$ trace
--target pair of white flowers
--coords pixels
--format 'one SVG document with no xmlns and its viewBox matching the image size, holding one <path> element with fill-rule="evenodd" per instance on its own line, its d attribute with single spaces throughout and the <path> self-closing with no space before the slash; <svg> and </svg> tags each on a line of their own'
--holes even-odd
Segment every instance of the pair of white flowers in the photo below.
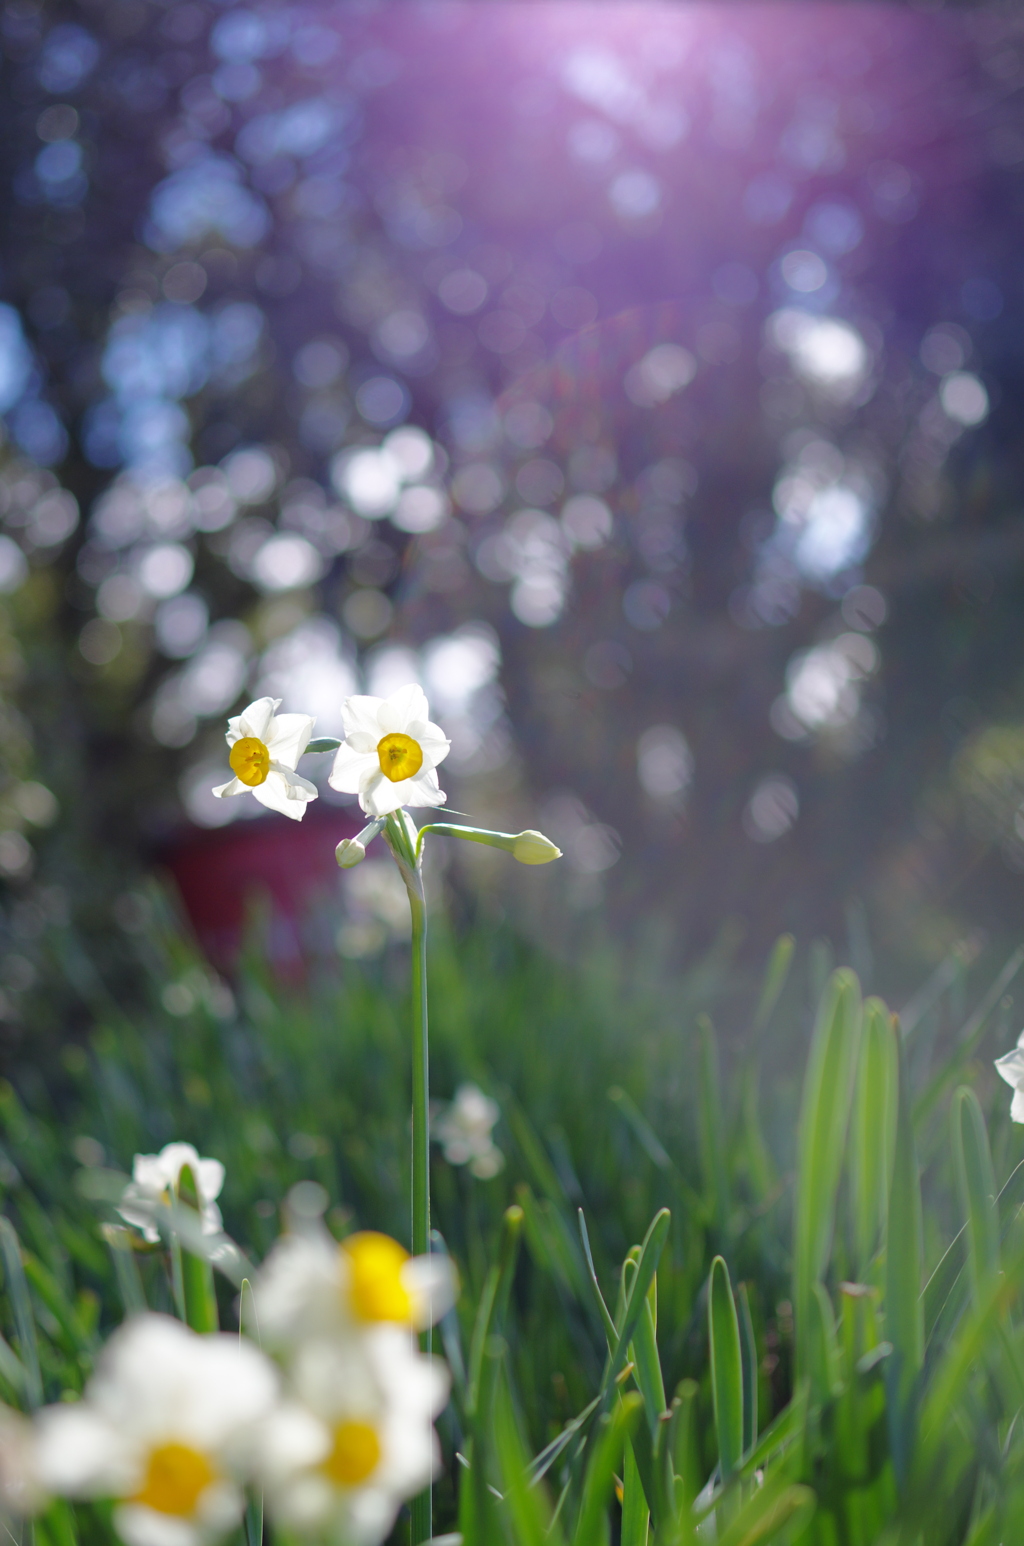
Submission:
<svg viewBox="0 0 1024 1546">
<path fill-rule="evenodd" d="M 238 1526 L 248 1485 L 262 1491 L 272 1518 L 283 1530 L 348 1546 L 376 1546 L 389 1532 L 401 1503 L 428 1484 L 440 1464 L 433 1424 L 448 1395 L 444 1366 L 420 1353 L 415 1335 L 449 1309 L 455 1295 L 451 1266 L 443 1257 L 412 1259 L 394 1239 L 367 1231 L 338 1242 L 323 1232 L 283 1237 L 257 1275 L 253 1291 L 265 1353 L 244 1339 L 224 1334 L 200 1336 L 170 1317 L 147 1313 L 130 1320 L 109 1340 L 82 1400 L 46 1408 L 31 1423 L 12 1412 L 0 1412 L 0 1498 L 16 1512 L 33 1513 L 52 1496 L 113 1500 L 115 1527 L 127 1546 L 202 1546 Z M 152 1236 L 159 1206 L 176 1197 L 183 1166 L 190 1168 L 207 1233 L 221 1227 L 215 1199 L 224 1176 L 218 1162 L 201 1159 L 189 1145 L 175 1143 L 158 1155 L 139 1156 L 121 1204 L 122 1215 Z"/>
<path fill-rule="evenodd" d="M 358 795 L 361 809 L 372 817 L 383 817 L 405 806 L 434 807 L 443 805 L 448 797 L 440 790 L 436 769 L 450 751 L 450 742 L 439 727 L 430 721 L 427 699 L 419 685 L 409 684 L 385 699 L 369 696 L 350 696 L 341 706 L 346 737 L 338 748 L 328 782 L 336 791 Z M 226 737 L 233 778 L 213 791 L 219 798 L 251 792 L 262 805 L 301 820 L 307 804 L 318 796 L 315 785 L 295 770 L 309 743 L 316 720 L 308 715 L 277 713 L 281 700 L 264 697 L 249 705 L 242 714 L 230 720 Z"/>
</svg>

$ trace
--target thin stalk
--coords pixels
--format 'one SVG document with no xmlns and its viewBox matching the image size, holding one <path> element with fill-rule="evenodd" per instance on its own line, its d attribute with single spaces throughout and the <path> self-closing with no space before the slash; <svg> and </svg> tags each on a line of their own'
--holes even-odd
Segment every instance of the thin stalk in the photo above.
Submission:
<svg viewBox="0 0 1024 1546">
<path fill-rule="evenodd" d="M 411 1242 L 413 1256 L 426 1255 L 430 1249 L 429 1102 L 429 1060 L 426 955 L 426 911 L 418 833 L 404 810 L 388 817 L 383 835 L 400 869 L 409 899 L 412 927 L 411 974 L 412 1030 L 412 1071 Z M 411 1504 L 411 1546 L 420 1546 L 432 1536 L 432 1489 L 429 1485 Z M 431 1347 L 431 1331 L 429 1326 L 421 1336 L 421 1344 L 429 1354 Z"/>
</svg>

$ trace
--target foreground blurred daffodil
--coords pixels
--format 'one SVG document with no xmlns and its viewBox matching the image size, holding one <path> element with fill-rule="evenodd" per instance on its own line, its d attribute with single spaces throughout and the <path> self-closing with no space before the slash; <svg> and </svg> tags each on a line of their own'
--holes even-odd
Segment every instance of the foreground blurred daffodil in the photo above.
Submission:
<svg viewBox="0 0 1024 1546">
<path fill-rule="evenodd" d="M 361 808 L 371 817 L 381 817 L 407 806 L 440 806 L 448 798 L 440 788 L 435 768 L 449 754 L 450 742 L 441 729 L 429 720 L 429 706 L 421 687 L 410 683 L 385 699 L 367 696 L 349 696 L 342 705 L 346 738 L 338 750 L 328 783 L 338 791 L 358 795 Z"/>
<path fill-rule="evenodd" d="M 249 705 L 242 714 L 229 720 L 226 736 L 233 779 L 212 791 L 218 797 L 234 796 L 250 791 L 262 805 L 298 820 L 304 815 L 306 804 L 318 796 L 315 785 L 295 771 L 299 759 L 308 745 L 315 721 L 311 716 L 297 714 L 276 714 L 282 700 L 264 697 Z"/>
<path fill-rule="evenodd" d="M 168 1316 L 144 1313 L 127 1322 L 108 1342 L 82 1401 L 48 1407 L 39 1416 L 36 1467 L 38 1483 L 44 1491 L 64 1497 L 115 1499 L 114 1524 L 126 1546 L 195 1546 L 224 1534 L 241 1520 L 244 1506 L 243 1484 L 251 1472 L 258 1427 L 276 1404 L 279 1381 L 273 1365 L 252 1345 L 228 1334 L 201 1337 Z"/>
</svg>

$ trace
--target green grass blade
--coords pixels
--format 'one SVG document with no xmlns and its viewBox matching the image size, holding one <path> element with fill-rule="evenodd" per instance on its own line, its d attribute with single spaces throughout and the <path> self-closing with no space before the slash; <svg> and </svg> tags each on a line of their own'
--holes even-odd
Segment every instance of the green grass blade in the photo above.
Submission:
<svg viewBox="0 0 1024 1546">
<path fill-rule="evenodd" d="M 962 1211 L 966 1217 L 968 1232 L 968 1260 L 973 1296 L 977 1305 L 987 1286 L 998 1272 L 1000 1264 L 999 1224 L 995 1180 L 985 1121 L 976 1095 L 970 1088 L 962 1087 L 955 1094 L 952 1108 L 953 1146 L 957 1182 Z"/>
<path fill-rule="evenodd" d="M 583 1209 L 579 1208 L 578 1213 L 579 1228 L 582 1246 L 590 1280 L 594 1293 L 595 1302 L 604 1327 L 609 1349 L 613 1347 L 617 1334 L 617 1329 L 599 1286 Z"/>
<path fill-rule="evenodd" d="M 777 940 L 770 955 L 757 1007 L 754 1016 L 751 1029 L 753 1035 L 760 1035 L 769 1021 L 787 980 L 792 963 L 795 947 L 794 936 L 784 933 Z"/>
<path fill-rule="evenodd" d="M 114 1267 L 119 1291 L 126 1317 L 143 1312 L 147 1307 L 141 1276 L 132 1243 L 132 1234 L 127 1228 L 110 1223 L 101 1225 L 101 1232 L 109 1248 Z"/>
<path fill-rule="evenodd" d="M 216 1332 L 219 1328 L 218 1308 L 212 1268 L 208 1260 L 191 1252 L 183 1246 L 181 1257 L 181 1281 L 185 1320 L 192 1330 L 202 1334 Z M 196 1181 L 190 1166 L 184 1165 L 181 1170 L 178 1183 L 179 1211 L 193 1210 L 198 1218 L 200 1206 Z"/>
<path fill-rule="evenodd" d="M 810 1378 L 812 1398 L 818 1405 L 825 1406 L 836 1394 L 840 1386 L 840 1365 L 835 1318 L 832 1303 L 827 1290 L 821 1282 L 813 1284 L 810 1305 L 810 1329 L 809 1344 L 810 1356 L 808 1372 Z"/>
<path fill-rule="evenodd" d="M 642 1245 L 636 1271 L 625 1306 L 616 1344 L 606 1366 L 602 1387 L 602 1396 L 605 1401 L 625 1363 L 627 1350 L 633 1337 L 638 1320 L 647 1303 L 647 1293 L 653 1280 L 671 1225 L 671 1214 L 665 1207 L 655 1215 Z"/>
<path fill-rule="evenodd" d="M 702 1014 L 697 1017 L 699 1048 L 699 1097 L 698 1111 L 701 1159 L 705 1195 L 709 1212 L 720 1235 L 725 1235 L 730 1215 L 730 1203 L 724 1117 L 721 1097 L 717 1041 L 712 1021 L 708 1015 Z"/>
<path fill-rule="evenodd" d="M 616 1470 L 619 1465 L 625 1443 L 640 1417 L 642 1398 L 635 1393 L 627 1393 L 603 1422 L 589 1461 L 583 1487 L 582 1501 L 576 1528 L 572 1536 L 572 1546 L 601 1546 L 611 1538 L 607 1514 Z"/>
<path fill-rule="evenodd" d="M 797 1378 L 807 1371 L 809 1364 L 809 1316 L 813 1285 L 825 1274 L 830 1252 L 860 1035 L 861 1010 L 858 983 L 850 971 L 835 971 L 823 995 L 811 1044 L 803 1091 L 799 1124 L 794 1231 L 794 1300 Z"/>
<path fill-rule="evenodd" d="M 920 1187 L 902 1042 L 898 1039 L 899 1056 L 896 1137 L 887 1234 L 885 1298 L 885 1332 L 893 1350 L 886 1363 L 887 1411 L 892 1458 L 898 1487 L 906 1488 L 917 1433 L 917 1405 L 924 1348 L 924 1326 L 921 1287 L 923 1249 Z"/>
<path fill-rule="evenodd" d="M 626 1441 L 623 1462 L 623 1490 L 620 1546 L 648 1546 L 650 1513 L 631 1441 Z"/>
<path fill-rule="evenodd" d="M 43 1403 L 43 1388 L 35 1320 L 23 1263 L 20 1243 L 13 1226 L 7 1218 L 0 1216 L 0 1256 L 2 1260 L 6 1287 L 14 1319 L 20 1361 L 24 1370 L 25 1400 L 30 1410 L 36 1410 Z"/>
<path fill-rule="evenodd" d="M 814 1493 L 808 1486 L 787 1482 L 786 1478 L 778 1477 L 767 1480 L 725 1530 L 718 1535 L 717 1546 L 767 1546 L 785 1531 L 787 1538 L 793 1538 L 810 1520 L 815 1510 L 817 1501 Z"/>
<path fill-rule="evenodd" d="M 866 1280 L 870 1263 L 884 1235 L 895 1128 L 897 1073 L 897 1051 L 891 1013 L 879 999 L 865 1001 L 862 1034 L 850 1126 L 848 1171 L 854 1272 L 860 1281 Z"/>
<path fill-rule="evenodd" d="M 738 1465 L 743 1453 L 744 1423 L 743 1374 L 739 1323 L 727 1267 L 723 1258 L 719 1256 L 713 1260 L 709 1281 L 708 1312 L 712 1397 L 719 1456 L 719 1468 L 723 1482 L 727 1482 Z"/>
<path fill-rule="evenodd" d="M 756 1441 L 758 1430 L 758 1364 L 757 1349 L 746 1283 L 741 1283 L 738 1287 L 736 1297 L 739 1323 L 743 1381 L 743 1454 L 748 1453 Z"/>
</svg>

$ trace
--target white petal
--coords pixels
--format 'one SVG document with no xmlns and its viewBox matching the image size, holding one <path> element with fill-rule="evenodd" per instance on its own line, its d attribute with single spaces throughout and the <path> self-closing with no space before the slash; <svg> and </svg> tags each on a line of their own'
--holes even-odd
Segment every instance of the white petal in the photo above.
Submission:
<svg viewBox="0 0 1024 1546">
<path fill-rule="evenodd" d="M 362 731 L 354 731 L 347 738 L 345 744 L 353 751 L 362 755 L 377 757 L 377 748 L 380 738 L 379 731 L 370 732 Z"/>
<path fill-rule="evenodd" d="M 414 1322 L 418 1330 L 438 1322 L 454 1304 L 456 1296 L 456 1283 L 453 1265 L 448 1258 L 440 1254 L 416 1257 L 405 1263 L 401 1271 L 401 1281 L 413 1301 Z"/>
<path fill-rule="evenodd" d="M 425 768 L 434 767 L 444 760 L 450 750 L 451 743 L 438 726 L 428 721 L 415 721 L 409 727 L 408 734 L 420 745 L 423 755 Z"/>
<path fill-rule="evenodd" d="M 37 1417 L 36 1465 L 41 1483 L 47 1491 L 60 1495 L 82 1497 L 99 1496 L 108 1484 L 111 1454 L 118 1448 L 116 1433 L 83 1402 L 71 1405 L 47 1407 Z"/>
<path fill-rule="evenodd" d="M 1019 1089 L 1015 1091 L 1011 1105 L 1011 1119 L 1016 1123 L 1024 1123 L 1024 1090 Z"/>
<path fill-rule="evenodd" d="M 346 736 L 350 736 L 353 732 L 365 732 L 373 735 L 375 744 L 380 735 L 378 713 L 383 700 L 377 697 L 356 695 L 345 699 L 342 705 L 342 715 Z"/>
<path fill-rule="evenodd" d="M 266 743 L 274 761 L 284 764 L 294 770 L 310 739 L 315 723 L 315 718 L 300 714 L 287 714 L 275 716 L 270 726 Z"/>
<path fill-rule="evenodd" d="M 250 704 L 237 719 L 239 735 L 235 739 L 254 738 L 266 743 L 267 736 L 272 719 L 282 700 L 265 697 Z"/>
<path fill-rule="evenodd" d="M 164 1168 L 168 1184 L 178 1185 L 182 1168 L 187 1165 L 193 1172 L 194 1178 L 200 1163 L 200 1157 L 193 1145 L 177 1140 L 166 1145 L 158 1157 Z"/>
<path fill-rule="evenodd" d="M 222 1189 L 225 1177 L 225 1167 L 219 1160 L 208 1158 L 200 1158 L 197 1164 L 197 1180 L 201 1197 L 206 1201 L 212 1201 L 218 1197 Z"/>
<path fill-rule="evenodd" d="M 377 716 L 377 721 L 383 733 L 409 733 L 408 728 L 414 721 L 427 721 L 429 717 L 429 707 L 423 690 L 417 683 L 410 683 L 396 691 L 380 704 Z"/>
<path fill-rule="evenodd" d="M 371 768 L 361 781 L 359 793 L 360 806 L 365 813 L 373 817 L 384 816 L 400 808 L 405 802 L 403 791 L 410 781 L 394 783 L 387 779 L 378 766 Z"/>
<path fill-rule="evenodd" d="M 363 777 L 375 768 L 379 771 L 379 762 L 374 750 L 368 754 L 355 750 L 347 740 L 338 748 L 328 781 L 329 785 L 338 791 L 355 794 L 359 792 Z"/>
<path fill-rule="evenodd" d="M 416 807 L 432 807 L 446 804 L 447 794 L 440 790 L 437 773 L 432 769 L 422 771 L 413 778 L 404 782 L 403 787 L 406 791 L 402 803 Z"/>
<path fill-rule="evenodd" d="M 303 789 L 293 793 L 291 785 L 282 774 L 272 768 L 266 780 L 252 791 L 257 800 L 266 807 L 297 820 L 301 820 L 311 798 L 316 798 L 315 786 L 312 797 Z"/>
<path fill-rule="evenodd" d="M 213 794 L 217 797 L 221 797 L 232 796 L 248 792 L 249 787 L 236 777 L 234 777 L 226 783 L 213 789 Z"/>
<path fill-rule="evenodd" d="M 199 1546 L 201 1535 L 196 1525 L 186 1519 L 153 1510 L 135 1503 L 124 1503 L 115 1508 L 113 1516 L 115 1527 L 125 1546 Z"/>
<path fill-rule="evenodd" d="M 1024 1049 L 1016 1048 L 1009 1053 L 995 1060 L 994 1065 L 998 1074 L 1013 1088 L 1018 1089 L 1024 1087 Z"/>
</svg>

